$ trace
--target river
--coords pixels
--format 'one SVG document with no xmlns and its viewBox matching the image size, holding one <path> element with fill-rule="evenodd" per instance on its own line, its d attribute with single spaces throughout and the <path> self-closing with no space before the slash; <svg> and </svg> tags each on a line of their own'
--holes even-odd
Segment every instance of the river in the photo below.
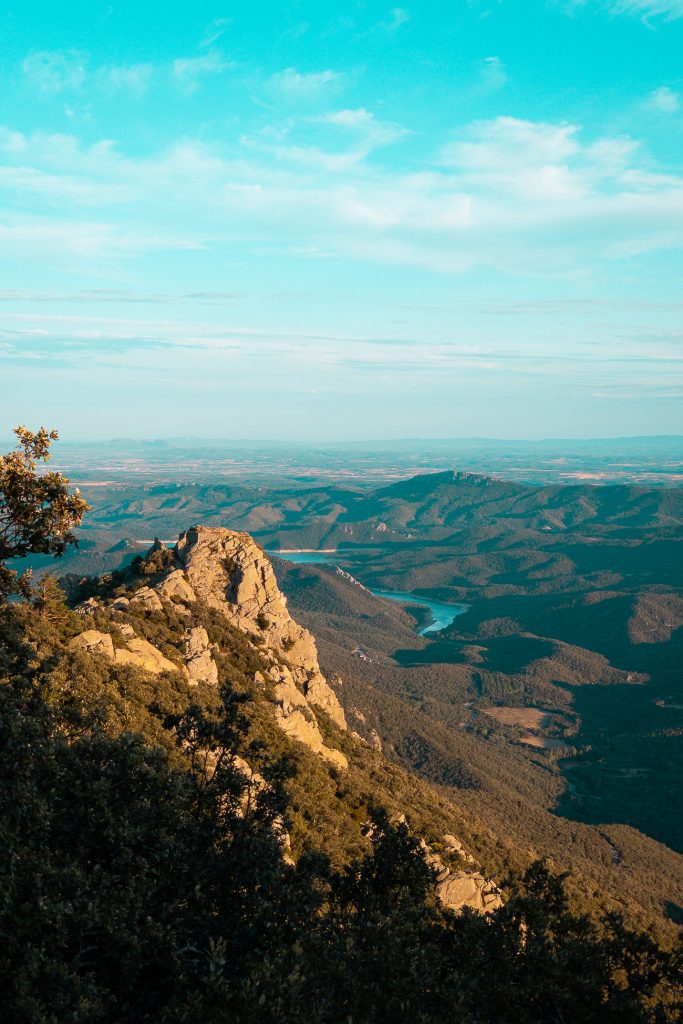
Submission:
<svg viewBox="0 0 683 1024">
<path fill-rule="evenodd" d="M 426 608 L 431 615 L 433 621 L 418 631 L 419 636 L 427 637 L 444 629 L 452 623 L 456 617 L 466 611 L 469 606 L 461 604 L 449 604 L 424 596 L 408 592 L 375 589 L 365 586 L 374 596 L 404 604 L 408 603 Z M 341 552 L 329 551 L 269 551 L 267 554 L 298 564 L 328 564 L 337 565 L 337 560 Z M 342 554 L 353 554 L 349 551 Z"/>
</svg>

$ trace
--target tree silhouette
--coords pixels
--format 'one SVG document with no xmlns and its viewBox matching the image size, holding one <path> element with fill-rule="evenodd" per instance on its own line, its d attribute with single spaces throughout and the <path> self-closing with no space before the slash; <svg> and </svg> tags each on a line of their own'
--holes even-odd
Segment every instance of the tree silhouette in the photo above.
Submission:
<svg viewBox="0 0 683 1024">
<path fill-rule="evenodd" d="M 51 443 L 59 438 L 57 431 L 42 428 L 35 434 L 22 425 L 14 429 L 18 442 L 15 450 L 0 457 L 0 601 L 13 593 L 27 591 L 30 574 L 20 575 L 3 564 L 9 559 L 25 557 L 30 554 L 50 554 L 56 557 L 62 555 L 68 546 L 78 543 L 72 529 L 79 525 L 89 506 L 77 490 L 70 492 L 67 478 L 58 472 L 37 472 L 38 464 L 49 461 Z"/>
</svg>

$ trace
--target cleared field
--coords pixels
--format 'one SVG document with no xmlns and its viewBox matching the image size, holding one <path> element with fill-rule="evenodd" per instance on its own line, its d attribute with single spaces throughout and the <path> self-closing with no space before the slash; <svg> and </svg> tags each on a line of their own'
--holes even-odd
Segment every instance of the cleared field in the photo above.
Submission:
<svg viewBox="0 0 683 1024">
<path fill-rule="evenodd" d="M 524 737 L 519 741 L 528 746 L 540 749 L 557 749 L 566 746 L 566 742 L 555 738 L 532 735 Z"/>
<path fill-rule="evenodd" d="M 511 707 L 493 707 L 480 709 L 501 723 L 507 725 L 516 725 L 526 729 L 542 729 L 547 727 L 551 721 L 552 716 L 535 708 L 529 707 L 525 708 Z"/>
</svg>

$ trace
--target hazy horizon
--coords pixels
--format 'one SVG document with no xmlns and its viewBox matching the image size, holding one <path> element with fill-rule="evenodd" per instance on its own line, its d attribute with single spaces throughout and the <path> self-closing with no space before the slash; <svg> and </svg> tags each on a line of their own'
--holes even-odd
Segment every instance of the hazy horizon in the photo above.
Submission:
<svg viewBox="0 0 683 1024">
<path fill-rule="evenodd" d="M 86 437 L 64 437 L 60 435 L 60 445 L 90 444 L 101 445 L 122 443 L 149 444 L 190 443 L 199 445 L 218 444 L 245 444 L 292 445 L 304 447 L 387 444 L 396 445 L 411 443 L 434 444 L 456 443 L 517 444 L 566 444 L 653 441 L 683 441 L 683 434 L 646 434 L 601 436 L 533 437 L 455 436 L 431 437 L 423 436 L 348 438 L 330 438 L 313 441 L 297 437 L 281 438 L 246 436 L 241 437 L 186 435 L 150 436 Z M 5 440 L 10 441 L 10 434 Z"/>
</svg>

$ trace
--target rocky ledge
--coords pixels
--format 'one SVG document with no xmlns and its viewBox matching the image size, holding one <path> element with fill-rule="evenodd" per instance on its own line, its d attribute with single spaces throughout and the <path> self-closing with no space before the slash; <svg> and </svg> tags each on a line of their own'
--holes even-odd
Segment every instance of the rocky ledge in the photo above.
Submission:
<svg viewBox="0 0 683 1024">
<path fill-rule="evenodd" d="M 323 758 L 343 769 L 349 765 L 345 754 L 325 744 L 315 711 L 323 711 L 340 729 L 347 731 L 346 717 L 336 694 L 320 671 L 314 637 L 291 618 L 269 560 L 250 535 L 225 529 L 196 526 L 181 534 L 174 550 L 174 565 L 152 584 L 111 602 L 112 610 L 124 613 L 130 607 L 151 612 L 163 612 L 165 605 L 187 614 L 197 601 L 218 610 L 231 624 L 257 642 L 262 659 L 270 665 L 268 682 L 274 685 L 276 721 L 289 737 L 303 743 Z M 123 643 L 116 643 L 110 634 L 88 629 L 73 640 L 71 646 L 92 651 L 115 661 L 133 664 L 150 672 L 182 671 L 190 683 L 218 683 L 218 670 L 205 629 L 194 626 L 185 631 L 183 668 L 166 659 L 153 645 L 136 637 L 131 628 Z M 78 608 L 84 615 L 102 606 L 100 600 L 90 599 Z"/>
</svg>

